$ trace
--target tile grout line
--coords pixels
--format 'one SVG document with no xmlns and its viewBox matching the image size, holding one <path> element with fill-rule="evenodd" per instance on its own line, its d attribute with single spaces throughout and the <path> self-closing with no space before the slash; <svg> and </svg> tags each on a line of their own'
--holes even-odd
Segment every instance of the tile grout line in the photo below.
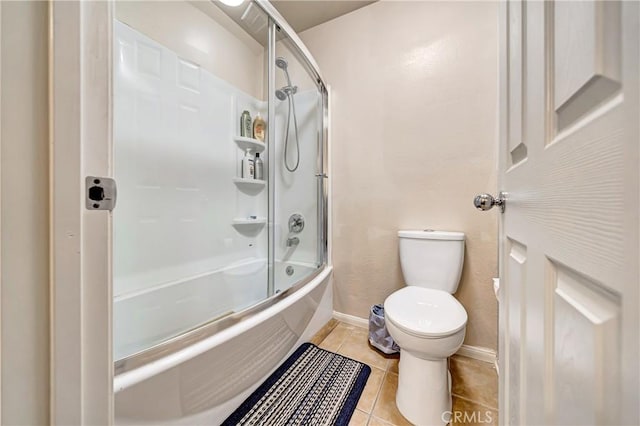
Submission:
<svg viewBox="0 0 640 426">
<path fill-rule="evenodd" d="M 483 403 L 470 399 L 467 397 L 461 396 L 457 394 L 452 393 L 452 397 L 456 396 L 455 397 L 482 407 L 493 411 L 498 411 L 498 407 L 491 407 Z"/>
<path fill-rule="evenodd" d="M 384 373 L 374 400 L 374 402 L 372 406 L 371 411 L 369 414 L 369 419 L 368 417 L 367 426 L 370 422 L 373 416 L 374 418 L 373 413 L 377 405 L 381 392 L 383 386 L 385 382 L 385 380 L 387 376 L 388 370 L 384 370 Z"/>
<path fill-rule="evenodd" d="M 352 330 L 350 329 L 349 328 L 348 332 L 341 342 L 338 346 L 336 350 L 336 353 L 340 353 L 339 352 L 342 347 L 346 342 L 351 335 Z M 339 322 L 339 325 L 343 323 L 341 322 Z M 336 327 L 337 329 L 337 326 Z M 335 331 L 335 328 L 334 329 Z"/>
<path fill-rule="evenodd" d="M 391 426 L 395 426 L 394 424 L 387 421 L 388 420 L 381 419 L 373 415 L 373 412 L 379 400 L 381 394 L 382 388 L 385 382 L 387 376 L 390 372 L 389 370 L 391 366 L 390 359 L 386 359 L 385 368 L 381 369 L 376 367 L 368 366 L 373 369 L 375 368 L 379 370 L 383 371 L 383 375 L 371 408 L 370 413 L 364 413 L 367 414 L 367 424 L 368 426 L 373 418 L 374 418 L 387 425 Z M 339 353 L 340 349 L 353 337 L 353 332 L 358 329 L 351 326 L 345 337 L 338 346 L 335 352 Z M 338 325 L 346 323 L 340 322 L 339 321 Z M 337 326 L 331 331 L 333 332 L 337 327 Z M 323 341 L 329 336 L 328 334 Z"/>
</svg>

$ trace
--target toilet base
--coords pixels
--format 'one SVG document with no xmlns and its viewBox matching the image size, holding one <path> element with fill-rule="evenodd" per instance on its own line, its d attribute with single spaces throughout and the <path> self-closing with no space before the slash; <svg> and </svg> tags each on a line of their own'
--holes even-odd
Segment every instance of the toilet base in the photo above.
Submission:
<svg viewBox="0 0 640 426">
<path fill-rule="evenodd" d="M 407 351 L 401 349 L 399 368 L 398 387 L 396 397 L 396 404 L 402 415 L 413 424 L 420 426 L 444 425 L 448 423 L 452 406 L 450 377 L 448 369 L 447 359 L 435 360 L 428 360 L 419 358 Z"/>
</svg>

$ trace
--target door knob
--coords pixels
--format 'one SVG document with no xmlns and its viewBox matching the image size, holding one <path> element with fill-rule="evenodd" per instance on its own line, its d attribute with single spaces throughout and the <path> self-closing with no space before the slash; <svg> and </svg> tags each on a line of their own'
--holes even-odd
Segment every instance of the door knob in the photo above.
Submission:
<svg viewBox="0 0 640 426">
<path fill-rule="evenodd" d="M 491 195 L 486 193 L 477 195 L 474 199 L 474 206 L 479 210 L 485 211 L 490 209 L 494 206 L 498 206 L 503 214 L 504 213 L 506 200 L 505 199 L 505 193 L 501 191 L 496 199 Z"/>
</svg>

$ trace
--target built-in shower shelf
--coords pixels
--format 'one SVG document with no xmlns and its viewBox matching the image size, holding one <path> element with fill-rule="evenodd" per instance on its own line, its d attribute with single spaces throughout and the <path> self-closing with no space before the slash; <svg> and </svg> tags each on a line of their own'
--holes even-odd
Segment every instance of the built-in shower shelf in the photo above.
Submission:
<svg viewBox="0 0 640 426">
<path fill-rule="evenodd" d="M 267 184 L 265 180 L 252 179 L 246 178 L 233 178 L 233 182 L 238 185 L 240 186 L 257 187 L 263 187 Z"/>
<path fill-rule="evenodd" d="M 266 223 L 266 218 L 262 217 L 259 217 L 255 219 L 247 218 L 239 218 L 233 219 L 232 224 L 235 226 L 254 225 L 254 226 L 267 224 Z"/>
<path fill-rule="evenodd" d="M 252 138 L 238 136 L 234 136 L 234 140 L 239 147 L 241 149 L 245 151 L 249 149 L 254 152 L 260 152 L 264 151 L 265 147 L 265 143 L 259 140 Z"/>
</svg>

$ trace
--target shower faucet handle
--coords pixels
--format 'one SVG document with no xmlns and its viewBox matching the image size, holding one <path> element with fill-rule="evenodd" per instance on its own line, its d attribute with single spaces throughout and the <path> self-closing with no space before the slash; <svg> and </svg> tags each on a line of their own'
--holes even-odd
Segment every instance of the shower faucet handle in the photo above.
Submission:
<svg viewBox="0 0 640 426">
<path fill-rule="evenodd" d="M 294 214 L 290 216 L 288 223 L 289 231 L 293 233 L 299 233 L 304 229 L 305 223 L 304 218 L 301 214 L 297 213 Z"/>
</svg>

